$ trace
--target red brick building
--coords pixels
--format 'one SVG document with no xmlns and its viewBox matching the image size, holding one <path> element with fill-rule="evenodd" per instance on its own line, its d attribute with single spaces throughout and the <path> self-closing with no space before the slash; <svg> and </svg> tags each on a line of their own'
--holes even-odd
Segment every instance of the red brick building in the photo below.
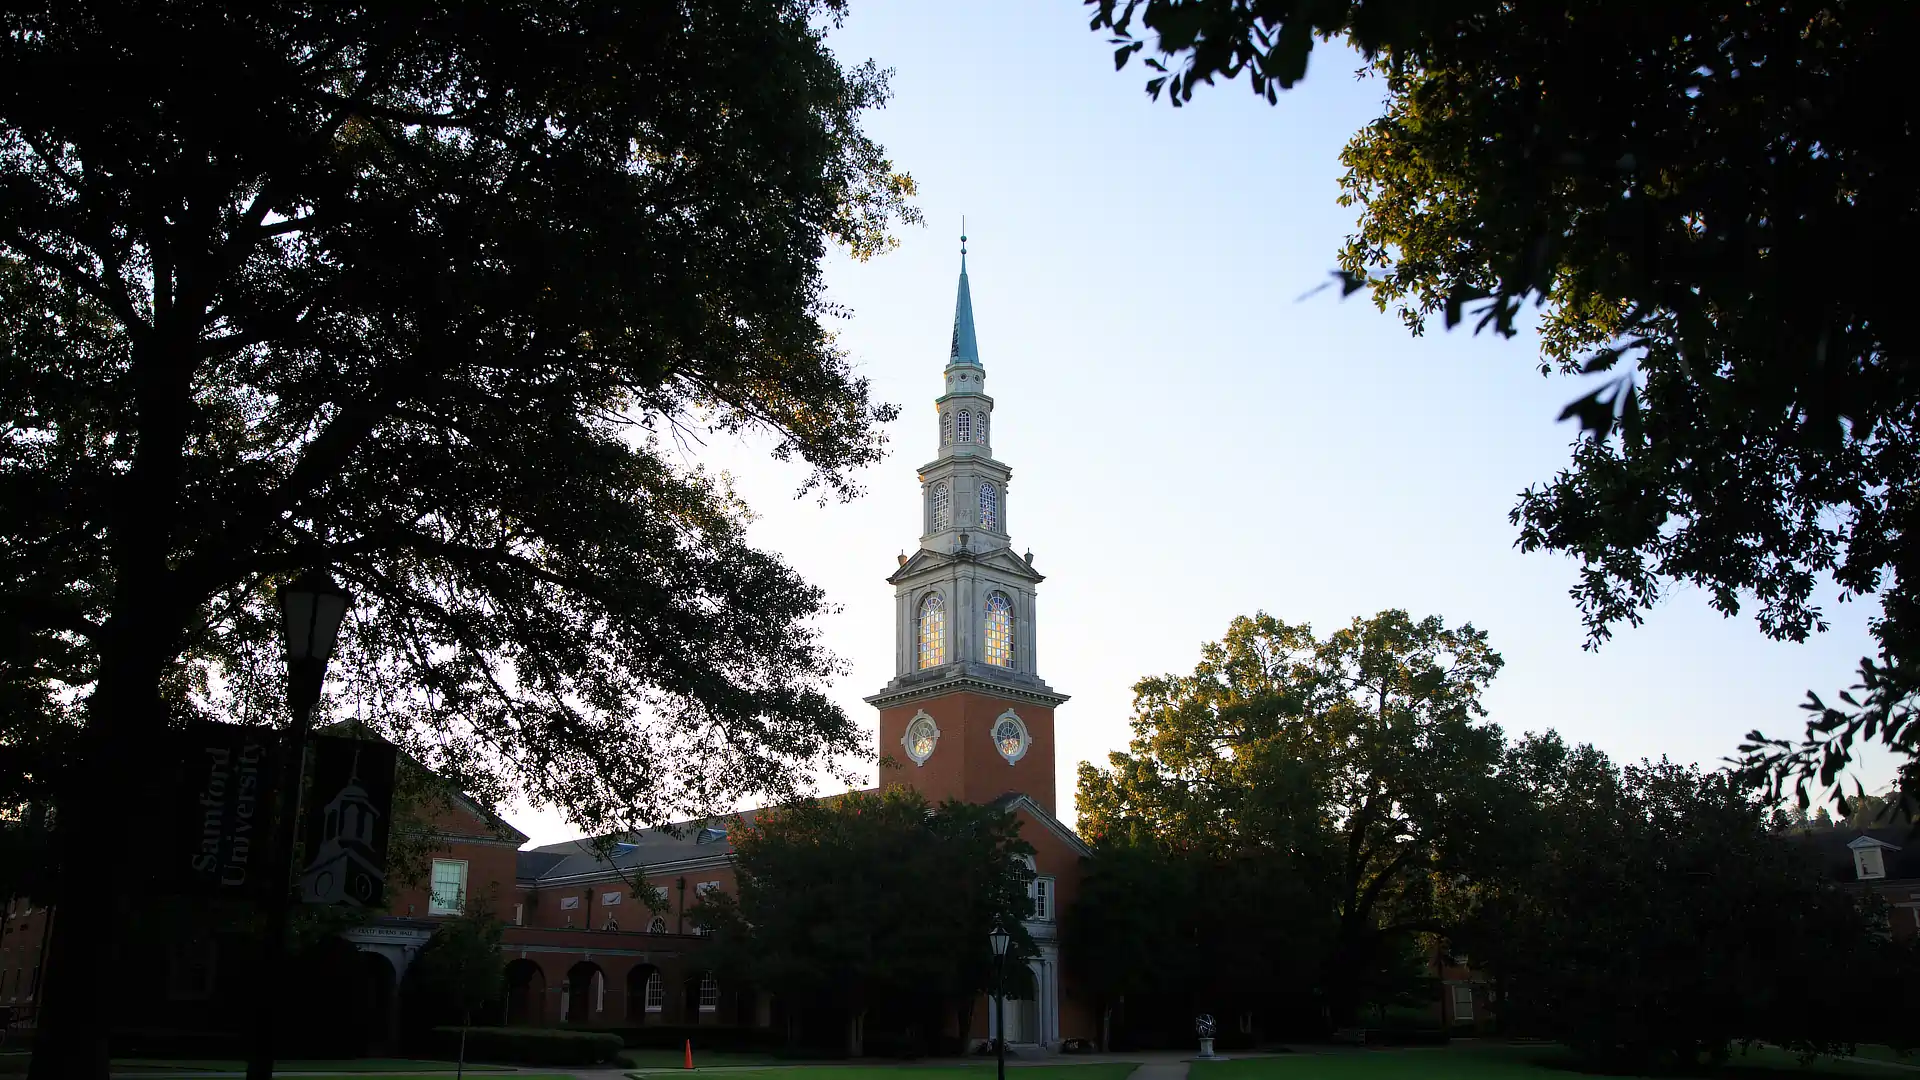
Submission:
<svg viewBox="0 0 1920 1080">
<path fill-rule="evenodd" d="M 1008 1043 L 1055 1047 L 1065 1038 L 1095 1035 L 1090 1009 L 1063 984 L 1058 922 L 1076 894 L 1086 847 L 1056 816 L 1054 708 L 1066 700 L 1037 676 L 1035 587 L 1042 580 L 1030 555 L 1014 554 L 1009 535 L 1011 469 L 991 455 L 993 399 L 985 394 L 963 250 L 951 350 L 930 438 L 938 453 L 919 470 L 924 512 L 919 546 L 888 578 L 899 600 L 895 679 L 868 700 L 878 708 L 882 787 L 909 786 L 937 801 L 952 798 L 1004 806 L 1022 819 L 1022 836 L 1034 846 L 1033 918 L 1026 924 L 1041 953 L 1032 963 L 1034 1000 L 1008 1003 Z M 423 887 L 391 890 L 389 913 L 341 935 L 357 954 L 342 961 L 357 968 L 368 1049 L 389 1046 L 397 1029 L 399 987 L 415 956 L 445 918 L 473 904 L 504 920 L 509 993 L 503 1020 L 514 1024 L 608 1027 L 667 1025 L 770 1026 L 780 1005 L 747 987 L 725 985 L 702 963 L 703 939 L 686 915 L 705 890 L 733 890 L 732 850 L 723 826 L 698 823 L 617 838 L 607 846 L 578 841 L 519 850 L 528 838 L 471 800 L 459 797 L 432 822 L 443 838 Z M 164 996 L 208 1014 L 244 1013 L 245 977 L 222 978 L 250 960 L 206 932 L 167 952 Z M 47 913 L 19 909 L 8 921 L 0 1002 L 32 999 Z M 993 1009 L 976 1007 L 974 1031 L 960 1034 L 982 1041 L 994 1033 Z M 156 1007 L 135 1020 L 167 1023 L 187 1013 Z M 633 894 L 636 880 L 659 898 L 653 906 Z"/>
</svg>

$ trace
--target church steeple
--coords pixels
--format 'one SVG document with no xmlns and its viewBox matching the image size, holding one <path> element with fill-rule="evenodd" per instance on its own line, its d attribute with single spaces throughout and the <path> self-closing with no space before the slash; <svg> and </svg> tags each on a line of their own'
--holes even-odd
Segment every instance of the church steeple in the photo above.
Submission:
<svg viewBox="0 0 1920 1080">
<path fill-rule="evenodd" d="M 977 342 L 966 264 L 966 235 L 961 235 L 961 262 L 949 364 L 969 364 L 976 367 L 981 366 Z"/>
<path fill-rule="evenodd" d="M 883 786 L 907 782 L 935 799 L 954 797 L 983 803 L 1013 791 L 1024 792 L 1050 813 L 1053 806 L 1053 708 L 1065 700 L 1038 675 L 1036 642 L 1038 574 L 1031 559 L 1016 553 L 1010 544 L 1008 487 L 1013 470 L 993 455 L 990 439 L 994 401 L 985 392 L 963 237 L 961 265 L 944 391 L 936 400 L 938 451 L 920 470 L 923 518 L 919 549 L 903 558 L 887 580 L 896 588 L 896 676 L 878 693 L 865 699 L 880 709 L 880 752 L 898 761 L 901 754 L 912 771 L 884 773 Z"/>
</svg>

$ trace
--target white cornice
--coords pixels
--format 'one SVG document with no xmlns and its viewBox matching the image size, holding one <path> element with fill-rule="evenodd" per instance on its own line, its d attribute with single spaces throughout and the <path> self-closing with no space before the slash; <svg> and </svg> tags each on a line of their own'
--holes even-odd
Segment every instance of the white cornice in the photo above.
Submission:
<svg viewBox="0 0 1920 1080">
<path fill-rule="evenodd" d="M 1068 695 L 1056 693 L 1043 683 L 1033 686 L 997 681 L 962 672 L 907 686 L 889 687 L 863 700 L 877 708 L 885 708 L 904 703 L 962 692 L 978 692 L 1009 700 L 1054 707 L 1070 699 Z"/>
</svg>

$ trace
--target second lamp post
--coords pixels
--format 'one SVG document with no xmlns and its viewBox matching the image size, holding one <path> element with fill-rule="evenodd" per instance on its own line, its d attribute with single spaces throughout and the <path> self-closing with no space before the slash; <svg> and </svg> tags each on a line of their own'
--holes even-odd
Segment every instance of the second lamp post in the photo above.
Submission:
<svg viewBox="0 0 1920 1080">
<path fill-rule="evenodd" d="M 247 1080 L 272 1080 L 275 1050 L 274 1022 L 278 996 L 264 989 L 269 981 L 283 977 L 293 850 L 296 840 L 300 793 L 304 778 L 304 759 L 312 712 L 319 701 L 339 628 L 351 598 L 324 570 L 311 570 L 278 591 L 288 671 L 288 703 L 292 722 L 282 748 L 279 804 L 265 900 L 266 929 L 263 944 L 253 1052 L 248 1063 Z"/>
<path fill-rule="evenodd" d="M 997 1080 L 1005 1080 L 1005 1060 L 1006 1042 L 1004 1018 L 1005 984 L 1005 961 L 1012 937 L 1004 927 L 996 926 L 990 933 L 990 942 L 995 961 L 995 1042 L 997 1058 Z"/>
</svg>

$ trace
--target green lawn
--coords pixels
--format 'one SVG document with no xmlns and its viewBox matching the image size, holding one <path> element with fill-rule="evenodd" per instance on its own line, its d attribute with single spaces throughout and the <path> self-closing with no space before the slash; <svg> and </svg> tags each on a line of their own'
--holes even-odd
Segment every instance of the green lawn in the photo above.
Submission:
<svg viewBox="0 0 1920 1080">
<path fill-rule="evenodd" d="M 726 1080 L 890 1080 L 982 1080 L 995 1074 L 995 1064 L 989 1061 L 977 1065 L 959 1066 L 919 1066 L 904 1064 L 864 1066 L 854 1065 L 810 1066 L 772 1070 L 746 1070 L 724 1074 Z M 1135 1064 L 1125 1062 L 1047 1066 L 1018 1066 L 1009 1070 L 1024 1080 L 1123 1080 L 1136 1068 Z M 658 1073 L 635 1073 L 630 1075 L 651 1080 L 659 1080 Z"/>
<path fill-rule="evenodd" d="M 1337 1051 L 1195 1063 L 1188 1080 L 1577 1080 L 1582 1074 L 1570 1071 L 1565 1051 L 1547 1046 L 1456 1046 L 1452 1047 Z M 1807 1077 L 1873 1077 L 1882 1080 L 1902 1080 L 1902 1070 L 1872 1063 L 1824 1059 L 1803 1067 L 1794 1056 L 1772 1048 L 1758 1047 L 1742 1055 L 1738 1050 L 1726 1068 L 1706 1075 L 1734 1080 L 1790 1080 Z"/>
<path fill-rule="evenodd" d="M 276 1072 L 310 1072 L 334 1074 L 353 1074 L 364 1080 L 373 1080 L 377 1077 L 425 1072 L 455 1071 L 455 1062 L 434 1060 L 369 1058 L 344 1060 L 284 1060 L 276 1063 Z M 245 1061 L 218 1059 L 116 1059 L 113 1063 L 114 1071 L 149 1072 L 159 1075 L 183 1072 L 245 1072 Z M 511 1071 L 511 1066 L 466 1064 L 467 1072 Z"/>
<path fill-rule="evenodd" d="M 703 1051 L 696 1045 L 693 1054 L 696 1067 L 727 1067 L 784 1064 L 805 1064 L 803 1060 L 784 1060 L 771 1055 L 737 1052 Z M 629 1048 L 620 1053 L 632 1061 L 635 1067 L 646 1069 L 682 1069 L 684 1061 L 684 1049 L 645 1049 Z"/>
<path fill-rule="evenodd" d="M 1855 1056 L 1874 1060 L 1890 1062 L 1913 1066 L 1920 1066 L 1920 1052 L 1902 1053 L 1884 1045 L 1862 1044 L 1856 1048 Z"/>
</svg>

